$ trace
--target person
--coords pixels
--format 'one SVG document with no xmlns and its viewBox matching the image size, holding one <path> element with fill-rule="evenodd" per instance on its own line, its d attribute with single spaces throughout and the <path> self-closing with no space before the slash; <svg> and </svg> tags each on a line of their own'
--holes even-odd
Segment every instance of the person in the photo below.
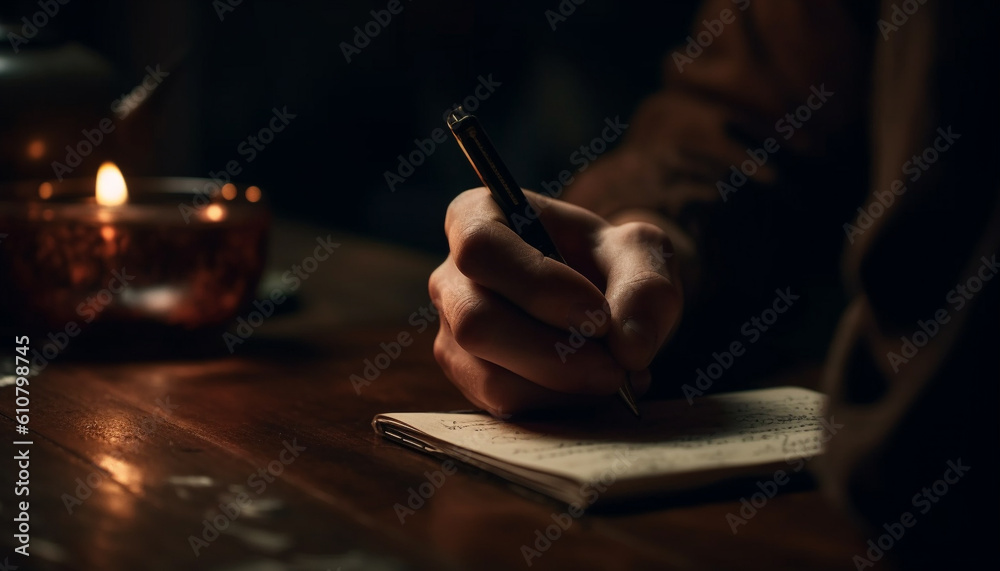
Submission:
<svg viewBox="0 0 1000 571">
<path fill-rule="evenodd" d="M 690 39 L 666 58 L 666 86 L 639 106 L 621 146 L 579 175 L 560 198 L 528 194 L 569 265 L 545 258 L 517 238 L 484 188 L 466 191 L 451 203 L 444 222 L 451 254 L 429 279 L 429 292 L 442 317 L 433 352 L 446 375 L 472 403 L 498 415 L 541 409 L 588 407 L 608 400 L 627 377 L 638 393 L 672 394 L 695 377 L 685 356 L 717 354 L 731 327 L 766 307 L 778 290 L 798 297 L 798 325 L 827 352 L 822 374 L 829 416 L 841 429 L 830 439 L 815 472 L 826 494 L 863 524 L 871 548 L 850 563 L 865 569 L 891 552 L 908 566 L 962 568 L 979 560 L 995 535 L 998 359 L 1000 313 L 997 254 L 1000 249 L 1000 185 L 991 166 L 1000 152 L 996 52 L 997 5 L 918 0 L 869 2 L 709 0 L 702 6 Z M 566 343 L 572 332 L 590 331 L 587 343 Z M 649 371 L 678 345 L 662 374 Z M 815 332 L 826 313 L 840 316 Z"/>
</svg>

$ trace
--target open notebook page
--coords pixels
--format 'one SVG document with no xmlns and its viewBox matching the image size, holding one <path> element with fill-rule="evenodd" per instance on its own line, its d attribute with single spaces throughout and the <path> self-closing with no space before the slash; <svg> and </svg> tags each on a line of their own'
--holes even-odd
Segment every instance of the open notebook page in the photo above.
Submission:
<svg viewBox="0 0 1000 571">
<path fill-rule="evenodd" d="M 823 395 L 803 388 L 785 387 L 701 397 L 690 404 L 685 400 L 644 403 L 642 420 L 631 418 L 624 411 L 583 421 L 570 422 L 562 421 L 517 423 L 498 420 L 486 414 L 466 413 L 396 413 L 376 416 L 375 423 L 392 419 L 392 425 L 432 445 L 446 443 L 449 450 L 464 450 L 480 464 L 485 463 L 523 474 L 527 471 L 556 476 L 575 482 L 591 482 L 614 469 L 617 481 L 768 464 L 817 455 L 821 450 Z"/>
</svg>

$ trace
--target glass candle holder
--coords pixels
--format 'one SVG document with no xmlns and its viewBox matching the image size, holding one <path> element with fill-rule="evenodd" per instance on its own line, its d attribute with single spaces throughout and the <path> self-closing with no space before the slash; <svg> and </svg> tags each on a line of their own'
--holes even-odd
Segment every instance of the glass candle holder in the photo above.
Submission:
<svg viewBox="0 0 1000 571">
<path fill-rule="evenodd" d="M 15 322 L 36 330 L 43 328 L 57 332 L 76 329 L 115 327 L 126 332 L 169 329 L 187 332 L 224 329 L 253 298 L 264 266 L 270 215 L 256 186 L 241 190 L 229 183 L 210 198 L 204 189 L 220 187 L 205 179 L 173 178 L 129 179 L 127 202 L 116 206 L 99 205 L 95 199 L 93 178 L 40 183 L 19 183 L 0 187 L 0 246 L 0 303 Z"/>
</svg>

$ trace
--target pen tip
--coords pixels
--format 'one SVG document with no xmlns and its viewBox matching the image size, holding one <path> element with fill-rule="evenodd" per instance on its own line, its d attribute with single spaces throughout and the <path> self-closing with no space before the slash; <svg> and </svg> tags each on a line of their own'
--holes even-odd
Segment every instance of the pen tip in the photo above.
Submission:
<svg viewBox="0 0 1000 571">
<path fill-rule="evenodd" d="M 619 390 L 619 395 L 632 412 L 637 418 L 642 418 L 637 404 L 633 395 L 631 385 L 629 381 L 625 380 Z"/>
</svg>

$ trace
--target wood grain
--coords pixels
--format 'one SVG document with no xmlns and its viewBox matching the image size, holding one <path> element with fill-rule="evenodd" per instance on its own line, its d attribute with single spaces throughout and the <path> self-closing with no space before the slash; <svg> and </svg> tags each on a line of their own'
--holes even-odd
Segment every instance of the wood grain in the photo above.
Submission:
<svg viewBox="0 0 1000 571">
<path fill-rule="evenodd" d="M 527 569 L 521 545 L 532 546 L 565 508 L 514 489 L 495 478 L 464 468 L 446 477 L 425 504 L 401 522 L 394 507 L 442 467 L 440 462 L 377 439 L 369 424 L 376 412 L 469 408 L 440 372 L 430 354 L 436 323 L 421 331 L 408 318 L 428 303 L 425 281 L 435 261 L 419 254 L 339 234 L 342 247 L 307 280 L 298 294 L 298 311 L 274 314 L 234 353 L 196 359 L 108 360 L 58 359 L 31 381 L 31 559 L 8 556 L 21 569 L 342 569 Z M 725 515 L 739 511 L 738 494 L 705 502 L 585 516 L 571 524 L 532 564 L 530 569 L 848 569 L 865 548 L 863 538 L 813 490 L 777 495 L 734 536 Z M 270 266 L 280 273 L 307 255 L 322 229 L 283 225 L 278 227 Z M 359 395 L 349 379 L 403 331 L 415 340 Z M 188 538 L 202 536 L 205 521 L 219 516 L 219 503 L 235 502 L 242 492 L 252 501 L 196 554 Z M 14 467 L 7 454 L 0 476 L 6 530 L 14 514 Z M 0 387 L 0 431 L 13 436 L 13 389 Z M 291 441 L 304 448 L 288 465 L 281 462 L 282 452 Z M 269 465 L 281 473 L 259 489 Z M 3 534 L 4 555 L 13 551 L 14 539 Z"/>
</svg>

